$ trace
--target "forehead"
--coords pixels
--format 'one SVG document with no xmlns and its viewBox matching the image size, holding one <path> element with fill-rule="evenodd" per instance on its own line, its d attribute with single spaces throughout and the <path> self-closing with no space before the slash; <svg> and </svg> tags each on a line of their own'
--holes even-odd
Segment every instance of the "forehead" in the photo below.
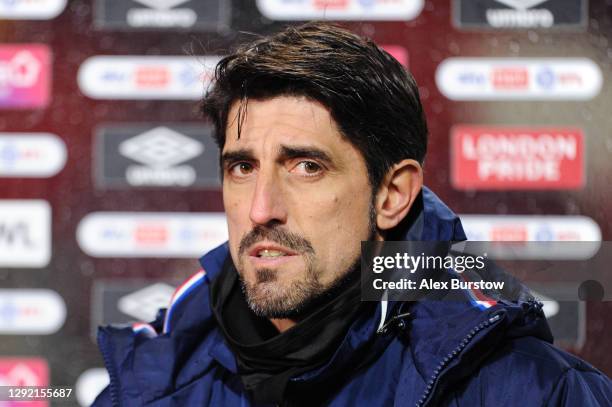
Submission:
<svg viewBox="0 0 612 407">
<path fill-rule="evenodd" d="M 249 100 L 246 109 L 246 116 L 241 124 L 240 133 L 240 138 L 238 138 L 238 130 L 239 120 L 238 116 L 239 102 L 233 103 L 229 112 L 224 151 L 230 150 L 234 148 L 245 148 L 256 149 L 266 146 L 277 144 L 297 143 L 332 148 L 345 148 L 352 145 L 342 137 L 328 110 L 320 103 L 303 97 L 289 96 L 279 96 L 274 98 L 263 100 Z"/>
</svg>

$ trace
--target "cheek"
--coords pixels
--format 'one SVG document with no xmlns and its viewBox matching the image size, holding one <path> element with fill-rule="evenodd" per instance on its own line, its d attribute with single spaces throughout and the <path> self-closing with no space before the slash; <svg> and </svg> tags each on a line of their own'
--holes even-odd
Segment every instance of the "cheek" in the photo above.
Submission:
<svg viewBox="0 0 612 407">
<path fill-rule="evenodd" d="M 228 232 L 230 251 L 233 259 L 236 263 L 239 243 L 244 234 L 248 232 L 249 221 L 248 216 L 248 208 L 245 208 L 245 204 L 246 200 L 242 200 L 234 194 L 223 193 L 223 200 L 224 208 L 227 219 Z"/>
<path fill-rule="evenodd" d="M 318 226 L 314 229 L 319 243 L 315 248 L 319 254 L 318 258 L 333 267 L 346 268 L 351 264 L 360 253 L 361 241 L 368 239 L 368 219 L 369 201 L 357 197 L 353 194 L 343 197 L 336 195 L 328 204 L 312 217 L 311 221 Z"/>
</svg>

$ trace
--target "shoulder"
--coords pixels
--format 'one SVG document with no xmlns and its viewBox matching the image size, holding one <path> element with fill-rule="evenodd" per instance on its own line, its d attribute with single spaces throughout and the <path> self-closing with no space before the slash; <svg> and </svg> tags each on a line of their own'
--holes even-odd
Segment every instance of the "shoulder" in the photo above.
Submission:
<svg viewBox="0 0 612 407">
<path fill-rule="evenodd" d="M 517 368 L 524 369 L 535 369 L 534 373 L 539 372 L 555 376 L 562 374 L 571 369 L 581 372 L 588 372 L 592 373 L 603 374 L 591 365 L 583 360 L 561 349 L 546 341 L 531 336 L 509 339 L 500 348 L 493 352 L 492 359 L 492 363 L 510 364 Z"/>
<path fill-rule="evenodd" d="M 479 370 L 477 383 L 485 405 L 489 402 L 506 405 L 520 402 L 524 405 L 542 406 L 547 405 L 561 406 L 580 405 L 587 406 L 612 405 L 612 383 L 606 375 L 579 358 L 566 352 L 543 340 L 533 337 L 523 337 L 507 340 L 503 346 L 491 353 Z"/>
</svg>

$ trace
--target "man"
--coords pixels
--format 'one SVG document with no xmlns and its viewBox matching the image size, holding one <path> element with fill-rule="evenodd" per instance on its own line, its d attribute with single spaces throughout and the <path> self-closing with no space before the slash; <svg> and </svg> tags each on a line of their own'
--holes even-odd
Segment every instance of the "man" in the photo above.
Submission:
<svg viewBox="0 0 612 407">
<path fill-rule="evenodd" d="M 477 305 L 465 294 L 465 301 L 360 302 L 359 270 L 362 240 L 465 240 L 459 219 L 422 183 L 427 131 L 416 83 L 400 64 L 373 43 L 332 25 L 310 23 L 243 46 L 218 64 L 214 84 L 203 101 L 203 112 L 214 124 L 220 149 L 224 205 L 228 223 L 229 241 L 201 258 L 202 270 L 178 289 L 169 307 L 154 323 L 129 329 L 102 328 L 98 338 L 111 381 L 94 405 L 137 406 L 359 406 L 426 405 L 473 406 L 612 405 L 609 378 L 589 365 L 553 347 L 545 320 L 538 303 L 496 303 L 488 308 Z"/>
</svg>

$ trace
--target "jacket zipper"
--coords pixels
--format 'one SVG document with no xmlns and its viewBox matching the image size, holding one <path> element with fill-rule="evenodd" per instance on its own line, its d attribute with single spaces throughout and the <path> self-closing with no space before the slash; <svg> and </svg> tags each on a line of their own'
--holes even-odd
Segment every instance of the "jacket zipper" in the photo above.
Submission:
<svg viewBox="0 0 612 407">
<path fill-rule="evenodd" d="M 112 406 L 116 407 L 120 407 L 119 398 L 117 392 L 116 383 L 118 383 L 114 366 L 110 357 L 107 351 L 107 343 L 108 345 L 106 334 L 105 332 L 101 331 L 100 334 L 101 335 L 100 348 L 105 365 L 109 374 L 110 380 L 109 386 L 110 390 L 110 394 Z"/>
<path fill-rule="evenodd" d="M 431 396 L 436 383 L 444 369 L 453 360 L 458 356 L 479 332 L 501 319 L 501 313 L 497 313 L 481 323 L 470 331 L 453 351 L 450 352 L 438 365 L 430 378 L 422 395 L 416 403 L 415 407 L 423 407 L 428 401 Z"/>
</svg>

